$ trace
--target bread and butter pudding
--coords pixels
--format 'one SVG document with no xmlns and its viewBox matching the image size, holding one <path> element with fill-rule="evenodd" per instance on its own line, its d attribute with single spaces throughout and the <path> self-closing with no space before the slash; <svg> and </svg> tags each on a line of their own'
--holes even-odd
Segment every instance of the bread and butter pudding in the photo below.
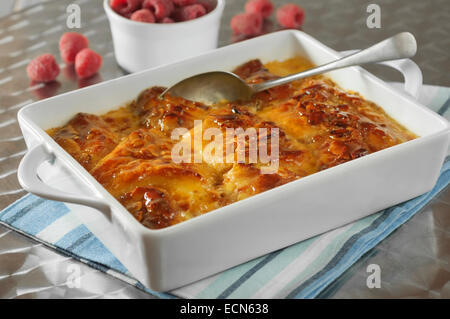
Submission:
<svg viewBox="0 0 450 319">
<path fill-rule="evenodd" d="M 64 126 L 48 130 L 49 135 L 81 164 L 140 222 L 147 227 L 157 229 L 170 226 L 256 194 L 328 168 L 407 141 L 417 137 L 390 117 L 377 105 L 364 99 L 356 93 L 343 91 L 327 77 L 319 75 L 257 93 L 250 101 L 229 103 L 225 102 L 210 106 L 176 97 L 166 95 L 163 100 L 158 98 L 164 88 L 154 86 L 141 93 L 136 100 L 125 106 L 102 115 L 78 113 Z M 179 127 L 191 132 L 198 126 L 194 123 L 201 123 L 202 129 L 215 128 L 224 132 L 230 128 L 277 129 L 277 170 L 269 174 L 261 173 L 268 163 L 245 161 L 220 162 L 207 157 L 203 161 L 178 162 L 173 160 L 172 151 L 179 141 L 173 138 L 172 133 Z M 276 61 L 263 65 L 259 60 L 251 60 L 233 71 L 251 84 L 309 69 L 313 66 L 304 58 L 297 57 L 282 62 Z M 271 140 L 273 135 L 257 133 L 257 140 Z M 243 153 L 249 154 L 248 140 Z M 202 140 L 202 148 L 208 144 Z"/>
</svg>

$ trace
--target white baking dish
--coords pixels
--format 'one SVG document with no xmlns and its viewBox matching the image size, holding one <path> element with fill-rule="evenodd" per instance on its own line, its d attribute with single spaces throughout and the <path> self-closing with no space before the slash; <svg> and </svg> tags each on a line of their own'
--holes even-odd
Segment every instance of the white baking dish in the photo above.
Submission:
<svg viewBox="0 0 450 319">
<path fill-rule="evenodd" d="M 450 125 L 445 119 L 427 109 L 406 93 L 399 92 L 361 68 L 355 67 L 332 72 L 328 75 L 344 88 L 360 92 L 364 97 L 377 103 L 395 119 L 421 137 L 317 173 L 190 220 L 161 230 L 152 230 L 144 227 L 78 163 L 43 131 L 63 124 L 78 112 L 103 113 L 133 99 L 144 89 L 153 85 L 169 85 L 190 75 L 212 70 L 228 70 L 253 58 L 259 58 L 264 62 L 277 59 L 281 60 L 300 54 L 306 56 L 316 64 L 321 64 L 340 57 L 338 53 L 300 31 L 282 31 L 222 48 L 191 59 L 134 74 L 31 104 L 20 111 L 18 117 L 29 151 L 22 161 L 17 174 L 24 189 L 43 197 L 95 207 L 99 210 L 89 209 L 79 210 L 79 218 L 129 270 L 143 284 L 154 290 L 169 290 L 186 284 L 262 255 L 340 226 L 429 191 L 437 180 L 441 166 L 447 153 L 450 139 Z M 41 164 L 50 158 L 57 158 L 76 178 L 75 183 L 82 184 L 90 190 L 90 196 L 79 194 L 75 185 L 71 194 L 47 186 Z M 405 70 L 409 89 L 416 90 L 421 83 L 421 75 L 409 60 L 395 64 Z M 37 177 L 39 166 L 43 174 Z"/>
</svg>

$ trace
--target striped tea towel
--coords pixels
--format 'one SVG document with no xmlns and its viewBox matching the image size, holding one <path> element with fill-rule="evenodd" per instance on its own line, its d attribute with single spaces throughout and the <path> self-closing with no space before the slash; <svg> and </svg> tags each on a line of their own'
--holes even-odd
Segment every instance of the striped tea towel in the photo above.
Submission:
<svg viewBox="0 0 450 319">
<path fill-rule="evenodd" d="M 127 282 L 149 293 L 161 298 L 291 298 L 313 298 L 337 278 L 363 255 L 415 214 L 450 183 L 450 159 L 443 166 L 438 180 L 433 190 L 428 193 L 355 222 L 237 266 L 221 273 L 167 293 L 159 293 L 151 291 L 135 280 L 127 270 L 89 230 L 77 220 L 76 216 L 64 203 L 45 200 L 29 194 L 12 204 L 0 213 L 0 223 L 40 242 L 49 247 Z M 450 117 L 450 88 L 425 86 L 421 96 L 422 103 L 443 115 Z"/>
</svg>

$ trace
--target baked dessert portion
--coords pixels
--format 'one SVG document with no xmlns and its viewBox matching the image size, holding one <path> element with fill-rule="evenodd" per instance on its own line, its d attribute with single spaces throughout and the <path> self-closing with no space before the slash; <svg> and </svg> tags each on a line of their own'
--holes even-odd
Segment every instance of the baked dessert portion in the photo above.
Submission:
<svg viewBox="0 0 450 319">
<path fill-rule="evenodd" d="M 65 125 L 48 131 L 53 138 L 97 179 L 144 226 L 154 229 L 164 228 L 314 173 L 412 139 L 417 137 L 392 119 L 377 105 L 364 99 L 355 92 L 345 92 L 329 79 L 323 76 L 315 76 L 258 93 L 249 101 L 244 102 L 222 103 L 211 106 L 173 96 L 158 97 L 165 88 L 153 87 L 146 90 L 126 106 L 99 116 L 90 114 L 79 113 Z M 225 139 L 223 148 L 208 152 L 210 140 L 203 138 L 197 150 L 193 140 L 199 124 L 203 132 L 210 128 L 226 136 L 227 129 L 255 130 L 258 144 L 265 143 L 269 155 L 277 154 L 275 170 L 267 172 L 270 163 L 259 158 L 255 161 L 250 160 L 251 142 L 247 139 L 240 150 L 245 157 L 240 161 L 234 152 L 231 159 L 224 150 L 229 146 L 233 149 L 240 148 L 237 134 Z M 297 57 L 282 62 L 276 61 L 264 65 L 258 60 L 252 60 L 238 67 L 234 72 L 251 84 L 301 71 L 313 66 L 303 58 Z M 181 144 L 191 151 L 183 161 L 174 161 L 173 150 Z M 173 133 L 181 127 L 184 131 L 173 138 Z"/>
<path fill-rule="evenodd" d="M 137 128 L 137 117 L 130 113 L 128 107 L 112 111 L 105 115 L 101 116 L 84 113 L 77 113 L 65 126 L 58 128 L 54 128 L 47 131 L 50 136 L 69 153 L 85 168 L 89 171 L 104 157 L 111 152 L 124 137 Z"/>
<path fill-rule="evenodd" d="M 198 165 L 186 163 L 181 165 L 173 163 L 170 152 L 175 142 L 158 129 L 149 129 L 143 128 L 135 131 L 130 134 L 109 154 L 100 161 L 95 168 L 89 172 L 142 223 L 151 228 L 162 228 L 220 207 L 220 193 L 215 189 L 214 180 L 210 174 L 214 173 L 204 165 Z"/>
</svg>

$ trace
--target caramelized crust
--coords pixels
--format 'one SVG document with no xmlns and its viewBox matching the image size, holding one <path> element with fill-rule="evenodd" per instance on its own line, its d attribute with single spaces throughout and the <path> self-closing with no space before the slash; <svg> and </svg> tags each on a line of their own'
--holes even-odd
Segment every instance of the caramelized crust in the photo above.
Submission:
<svg viewBox="0 0 450 319">
<path fill-rule="evenodd" d="M 65 126 L 59 129 L 50 130 L 49 134 L 52 135 L 56 142 L 62 146 L 67 151 L 82 165 L 89 170 L 101 159 L 113 150 L 119 140 L 118 135 L 113 132 L 108 126 L 107 122 L 95 115 L 83 113 L 79 113 Z"/>
<path fill-rule="evenodd" d="M 157 97 L 164 91 L 165 88 L 159 87 L 151 87 L 151 88 L 144 90 L 139 96 L 136 101 L 131 107 L 134 113 L 139 117 L 141 126 L 148 128 L 157 128 L 162 131 L 170 133 L 174 128 L 183 127 L 189 129 L 193 127 L 194 120 L 200 120 L 205 117 L 209 108 L 201 103 L 189 101 L 176 97 L 167 96 L 165 99 L 161 100 Z"/>
<path fill-rule="evenodd" d="M 140 129 L 133 132 L 127 137 L 91 171 L 92 175 L 140 221 L 146 226 L 152 228 L 161 228 L 193 217 L 219 207 L 219 195 L 208 179 L 207 171 L 193 164 L 175 164 L 171 159 L 171 152 L 174 142 L 162 132 L 156 129 Z"/>
<path fill-rule="evenodd" d="M 381 108 L 354 93 L 342 91 L 330 80 L 322 76 L 316 76 L 261 92 L 245 103 L 223 103 L 209 107 L 197 102 L 188 101 L 178 97 L 167 96 L 163 99 L 158 99 L 164 88 L 154 87 L 145 90 L 129 105 L 101 116 L 80 113 L 62 127 L 49 130 L 49 134 L 82 165 L 145 226 L 155 229 L 167 227 L 319 171 L 415 138 L 416 136 L 391 119 Z M 225 137 L 227 128 L 255 129 L 256 139 L 259 143 L 266 141 L 268 154 L 272 154 L 271 142 L 277 135 L 279 141 L 277 171 L 262 174 L 269 164 L 260 160 L 250 161 L 251 142 L 245 138 L 243 146 L 244 161 L 239 162 L 236 153 L 230 159 L 225 152 L 227 145 L 237 147 L 238 139 L 235 135 L 225 140 L 223 150 L 206 151 L 211 140 L 201 140 L 200 161 L 194 162 L 196 151 L 194 145 L 195 119 L 200 121 L 203 131 L 213 127 Z M 264 65 L 258 60 L 253 60 L 238 67 L 234 72 L 251 84 L 301 71 L 313 66 L 303 58 L 294 58 L 281 62 L 272 62 Z M 191 152 L 189 161 L 175 162 L 172 157 L 172 152 L 177 143 L 185 143 Z M 186 130 L 179 140 L 170 138 L 173 130 L 180 127 Z M 215 158 L 222 151 L 222 163 Z M 274 129 L 279 131 L 275 136 Z"/>
</svg>

